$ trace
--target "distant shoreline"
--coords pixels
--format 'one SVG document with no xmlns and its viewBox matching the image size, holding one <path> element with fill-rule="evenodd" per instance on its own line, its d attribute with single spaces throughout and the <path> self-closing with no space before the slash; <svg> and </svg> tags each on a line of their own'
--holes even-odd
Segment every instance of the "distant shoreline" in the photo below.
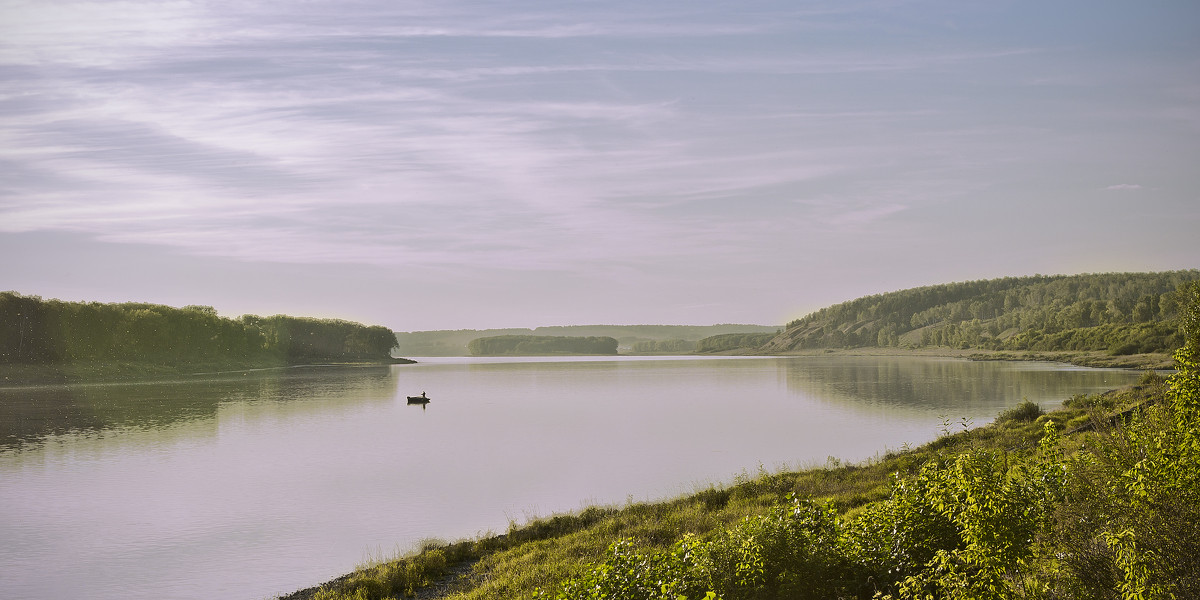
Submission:
<svg viewBox="0 0 1200 600">
<path fill-rule="evenodd" d="M 247 363 L 221 362 L 174 365 L 134 362 L 100 362 L 94 361 L 53 364 L 0 364 L 0 387 L 78 383 L 140 382 L 180 378 L 312 367 L 362 367 L 417 363 L 412 359 L 393 357 L 377 360 L 327 361 L 307 363 L 287 363 L 280 361 L 264 361 Z M 612 355 L 561 353 L 492 355 L 497 357 L 672 356 L 757 356 L 770 357 L 879 356 L 945 357 L 977 361 L 1037 361 L 1056 362 L 1085 367 L 1154 370 L 1170 370 L 1174 365 L 1171 355 L 1163 353 L 1136 354 L 1115 356 L 1103 351 L 1012 351 L 975 349 L 863 347 L 859 348 L 795 350 L 779 353 L 760 353 L 745 349 L 711 353 L 660 354 L 656 353 L 627 353 Z"/>
<path fill-rule="evenodd" d="M 917 356 L 959 358 L 977 361 L 998 361 L 1002 360 L 1059 362 L 1083 367 L 1166 370 L 1174 368 L 1174 361 L 1171 355 L 1166 353 L 1154 353 L 1123 355 L 1114 355 L 1101 351 L 1038 351 L 1014 350 L 958 349 L 945 347 L 919 348 L 862 347 L 846 349 L 819 349 L 797 350 L 780 353 L 763 354 L 752 352 L 734 353 L 730 354 L 777 356 Z"/>
</svg>

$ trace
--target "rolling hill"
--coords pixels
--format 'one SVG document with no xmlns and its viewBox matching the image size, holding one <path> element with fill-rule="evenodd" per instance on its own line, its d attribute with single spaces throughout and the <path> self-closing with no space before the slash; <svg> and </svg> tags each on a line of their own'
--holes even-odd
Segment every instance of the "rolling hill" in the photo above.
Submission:
<svg viewBox="0 0 1200 600">
<path fill-rule="evenodd" d="M 1075 350 L 1106 351 L 1115 355 L 1170 351 L 1182 343 L 1175 322 L 1180 305 L 1176 291 L 1181 285 L 1200 278 L 1200 269 L 1154 273 L 1119 273 L 1012 277 L 929 286 L 864 297 L 824 308 L 787 324 L 786 330 L 755 350 L 773 354 L 813 348 L 895 347 L 940 347 L 1048 351 Z"/>
</svg>

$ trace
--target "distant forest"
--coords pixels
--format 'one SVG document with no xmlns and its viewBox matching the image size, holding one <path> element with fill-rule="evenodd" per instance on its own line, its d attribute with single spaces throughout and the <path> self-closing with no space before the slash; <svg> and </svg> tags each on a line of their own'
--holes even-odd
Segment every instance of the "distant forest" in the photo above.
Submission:
<svg viewBox="0 0 1200 600">
<path fill-rule="evenodd" d="M 265 317 L 246 315 L 236 319 L 220 317 L 211 306 L 172 307 L 140 303 L 117 304 L 66 302 L 0 291 L 0 364 L 54 364 L 88 361 L 108 362 L 123 361 L 168 365 L 239 360 L 254 364 L 271 363 L 299 364 L 326 361 L 387 360 L 396 341 L 391 329 L 339 320 L 302 318 L 280 315 Z"/>
<path fill-rule="evenodd" d="M 595 325 L 539 327 L 535 329 L 520 328 L 475 330 L 471 329 L 397 332 L 398 354 L 405 356 L 465 356 L 471 354 L 467 346 L 472 339 L 508 335 L 564 336 L 571 337 L 611 337 L 617 339 L 619 350 L 643 353 L 675 353 L 690 352 L 698 340 L 710 336 L 729 333 L 775 333 L 780 330 L 780 326 L 769 326 L 738 324 L 720 324 L 709 326 L 671 325 Z M 667 342 L 659 344 L 648 342 Z"/>
<path fill-rule="evenodd" d="M 1071 350 L 1101 350 L 1117 355 L 1170 351 L 1183 343 L 1175 320 L 1180 309 L 1179 286 L 1200 279 L 1200 269 L 1157 273 L 1126 273 L 1017 277 L 929 286 L 865 297 L 828 307 L 789 323 L 785 332 L 758 348 L 769 353 L 814 348 L 949 346 L 959 348 L 1048 351 Z"/>
<path fill-rule="evenodd" d="M 761 346 L 776 337 L 776 333 L 733 333 L 707 337 L 697 342 L 694 351 L 698 353 L 711 353 L 735 350 L 746 348 L 755 348 Z"/>
<path fill-rule="evenodd" d="M 512 355 L 520 356 L 564 354 L 595 355 L 617 355 L 618 341 L 612 337 L 596 336 L 580 337 L 513 335 L 504 335 L 478 338 L 469 342 L 468 349 L 473 356 L 489 356 Z"/>
<path fill-rule="evenodd" d="M 631 349 L 634 353 L 649 354 L 664 354 L 671 353 L 679 354 L 692 353 L 695 349 L 698 342 L 695 341 L 680 339 L 671 339 L 667 340 L 650 340 L 634 342 Z"/>
</svg>

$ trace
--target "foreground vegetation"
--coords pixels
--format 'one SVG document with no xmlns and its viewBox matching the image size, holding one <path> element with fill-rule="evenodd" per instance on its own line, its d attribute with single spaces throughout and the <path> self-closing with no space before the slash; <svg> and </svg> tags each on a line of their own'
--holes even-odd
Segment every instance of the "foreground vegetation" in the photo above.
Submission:
<svg viewBox="0 0 1200 600">
<path fill-rule="evenodd" d="M 1029 402 L 1003 414 L 990 426 L 949 434 L 920 448 L 892 453 L 863 465 L 830 465 L 797 473 L 765 474 L 668 502 L 589 510 L 537 521 L 500 536 L 451 544 L 428 543 L 422 553 L 363 569 L 322 588 L 292 596 L 323 599 L 405 597 L 442 581 L 437 598 L 663 599 L 882 598 L 926 599 L 1009 598 L 1186 599 L 1200 596 L 1200 286 L 1195 284 L 1182 289 L 1184 346 L 1175 353 L 1178 372 L 1166 379 L 1149 371 L 1139 386 L 1119 392 L 1070 398 L 1061 410 L 1048 414 Z"/>
<path fill-rule="evenodd" d="M 0 293 L 0 370 L 8 380 L 43 380 L 54 377 L 91 378 L 152 376 L 173 373 L 331 362 L 390 362 L 390 351 L 396 344 L 391 329 L 339 320 L 302 318 L 280 315 L 265 317 L 246 315 L 236 319 L 220 317 L 213 308 L 204 306 L 172 307 L 141 303 L 114 304 L 67 302 L 5 292 Z"/>
</svg>

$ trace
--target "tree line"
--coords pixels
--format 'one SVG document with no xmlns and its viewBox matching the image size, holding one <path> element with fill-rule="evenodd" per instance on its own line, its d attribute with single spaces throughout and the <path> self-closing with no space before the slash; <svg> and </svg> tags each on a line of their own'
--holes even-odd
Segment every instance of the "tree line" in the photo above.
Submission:
<svg viewBox="0 0 1200 600">
<path fill-rule="evenodd" d="M 618 342 L 615 338 L 604 336 L 571 337 L 562 336 L 503 335 L 477 338 L 468 343 L 468 350 L 473 356 L 522 355 L 571 354 L 596 355 L 617 355 Z"/>
<path fill-rule="evenodd" d="M 473 330 L 469 329 L 402 332 L 397 332 L 398 353 L 408 356 L 469 356 L 468 345 L 472 339 L 505 335 L 522 335 L 572 337 L 611 337 L 617 339 L 620 347 L 626 347 L 635 352 L 650 353 L 680 352 L 689 351 L 679 349 L 683 342 L 694 343 L 704 337 L 726 333 L 769 332 L 777 331 L 778 327 L 741 324 L 719 324 L 708 326 L 676 325 L 605 325 L 543 326 L 532 329 L 519 328 Z M 661 349 L 637 349 L 636 345 L 644 342 L 670 342 L 664 346 L 655 345 L 644 347 Z"/>
<path fill-rule="evenodd" d="M 394 333 L 386 327 L 365 325 L 342 320 L 305 318 L 280 315 L 265 317 L 246 315 L 234 320 L 219 316 L 211 306 L 172 307 L 143 303 L 89 303 L 52 300 L 0 291 L 0 364 L 47 364 L 89 361 L 134 361 L 168 365 L 233 359 L 251 362 L 276 361 L 299 363 L 327 360 L 386 360 L 396 343 Z"/>
<path fill-rule="evenodd" d="M 1155 273 L 1120 273 L 1050 276 L 1014 277 L 938 285 L 869 296 L 828 307 L 788 323 L 786 332 L 767 347 L 772 350 L 874 346 L 943 346 L 1005 350 L 1106 350 L 1113 353 L 1168 352 L 1183 341 L 1174 321 L 1180 309 L 1179 286 L 1200 279 L 1200 269 Z"/>
<path fill-rule="evenodd" d="M 777 336 L 773 333 L 732 333 L 712 336 L 702 339 L 696 343 L 695 353 L 710 353 L 743 349 L 750 349 L 759 347 Z"/>
<path fill-rule="evenodd" d="M 668 340 L 646 340 L 633 343 L 632 347 L 632 351 L 636 353 L 689 353 L 695 350 L 697 342 L 688 340 L 678 339 L 670 339 Z"/>
</svg>

